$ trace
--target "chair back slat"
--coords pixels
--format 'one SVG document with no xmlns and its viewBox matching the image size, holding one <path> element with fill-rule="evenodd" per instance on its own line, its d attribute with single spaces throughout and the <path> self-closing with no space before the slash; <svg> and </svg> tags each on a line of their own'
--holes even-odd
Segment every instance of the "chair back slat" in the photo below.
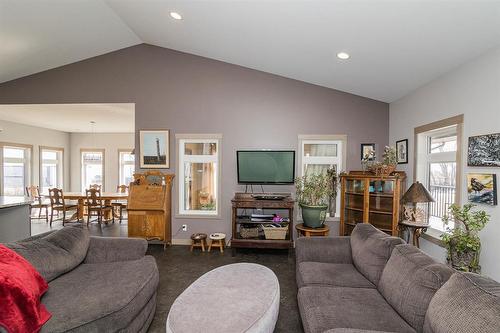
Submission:
<svg viewBox="0 0 500 333">
<path fill-rule="evenodd" d="M 101 191 L 102 189 L 102 185 L 98 184 L 91 184 L 90 186 L 89 184 L 89 189 L 95 189 Z"/>
<path fill-rule="evenodd" d="M 102 207 L 102 203 L 103 201 L 101 197 L 101 193 L 100 189 L 92 188 L 88 189 L 86 189 L 86 194 L 85 205 L 91 207 Z"/>
<path fill-rule="evenodd" d="M 129 187 L 126 185 L 118 185 L 117 188 L 117 192 L 120 193 L 128 193 Z"/>
<path fill-rule="evenodd" d="M 50 188 L 49 191 L 49 196 L 51 207 L 57 206 L 61 206 L 65 207 L 65 203 L 64 198 L 63 191 L 62 189 L 54 188 Z"/>
</svg>

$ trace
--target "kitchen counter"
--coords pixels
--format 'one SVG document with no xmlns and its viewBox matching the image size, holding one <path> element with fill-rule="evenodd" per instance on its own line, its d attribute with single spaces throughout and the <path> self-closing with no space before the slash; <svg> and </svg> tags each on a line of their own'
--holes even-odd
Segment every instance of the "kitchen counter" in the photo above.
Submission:
<svg viewBox="0 0 500 333">
<path fill-rule="evenodd" d="M 26 238 L 31 236 L 30 207 L 31 200 L 27 197 L 0 196 L 0 243 L 10 242 Z"/>
</svg>

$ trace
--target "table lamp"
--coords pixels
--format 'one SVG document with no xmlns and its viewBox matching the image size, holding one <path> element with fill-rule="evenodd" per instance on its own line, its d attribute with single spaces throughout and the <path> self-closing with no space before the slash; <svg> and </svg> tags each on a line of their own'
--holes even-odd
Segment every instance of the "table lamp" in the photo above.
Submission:
<svg viewBox="0 0 500 333">
<path fill-rule="evenodd" d="M 421 207 L 418 207 L 418 204 L 427 204 L 435 201 L 431 194 L 429 192 L 419 181 L 413 183 L 403 196 L 402 201 L 404 205 L 403 210 L 404 219 L 411 223 L 420 224 L 426 224 L 429 222 L 425 220 L 426 214 L 426 210 Z"/>
</svg>

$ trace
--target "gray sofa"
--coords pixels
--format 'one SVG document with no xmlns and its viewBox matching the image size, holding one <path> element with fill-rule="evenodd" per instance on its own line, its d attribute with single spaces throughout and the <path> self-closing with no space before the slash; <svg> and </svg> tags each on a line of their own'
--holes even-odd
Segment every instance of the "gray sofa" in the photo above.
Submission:
<svg viewBox="0 0 500 333">
<path fill-rule="evenodd" d="M 304 329 L 306 333 L 317 333 L 321 332 L 336 333 L 401 332 L 450 333 L 496 333 L 500 332 L 500 284 L 488 278 L 470 273 L 458 273 L 447 266 L 436 262 L 417 248 L 406 244 L 399 238 L 389 236 L 368 224 L 358 224 L 350 237 L 312 238 L 299 238 L 296 242 L 296 262 L 298 293 L 298 303 Z"/>
<path fill-rule="evenodd" d="M 16 251 L 29 261 L 49 283 L 49 288 L 42 298 L 42 302 L 53 316 L 42 328 L 40 332 L 146 332 L 154 316 L 156 304 L 156 294 L 159 278 L 157 266 L 154 257 L 146 256 L 147 242 L 142 239 L 91 237 L 87 229 L 79 227 L 65 227 L 60 230 L 40 235 L 5 245 Z"/>
</svg>

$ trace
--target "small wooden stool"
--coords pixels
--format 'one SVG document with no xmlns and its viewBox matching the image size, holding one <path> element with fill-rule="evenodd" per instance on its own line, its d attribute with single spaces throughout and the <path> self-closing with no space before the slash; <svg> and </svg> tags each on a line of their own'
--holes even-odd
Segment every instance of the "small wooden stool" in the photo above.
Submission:
<svg viewBox="0 0 500 333">
<path fill-rule="evenodd" d="M 317 236 L 328 236 L 329 234 L 329 228 L 327 225 L 323 225 L 323 227 L 317 228 L 311 228 L 306 226 L 305 227 L 303 223 L 296 225 L 296 229 L 300 236 L 301 235 L 306 237 Z"/>
<path fill-rule="evenodd" d="M 225 252 L 224 251 L 225 243 L 225 239 L 226 235 L 223 233 L 214 233 L 209 235 L 209 237 L 211 241 L 209 246 L 208 251 L 209 253 L 211 250 L 212 246 L 217 247 L 219 247 L 221 253 Z"/>
<path fill-rule="evenodd" d="M 191 237 L 192 242 L 191 244 L 190 251 L 192 252 L 194 247 L 201 247 L 203 253 L 204 251 L 205 253 L 205 248 L 207 245 L 206 238 L 207 240 L 207 235 L 203 233 L 195 233 L 197 234 L 192 234 Z"/>
</svg>

